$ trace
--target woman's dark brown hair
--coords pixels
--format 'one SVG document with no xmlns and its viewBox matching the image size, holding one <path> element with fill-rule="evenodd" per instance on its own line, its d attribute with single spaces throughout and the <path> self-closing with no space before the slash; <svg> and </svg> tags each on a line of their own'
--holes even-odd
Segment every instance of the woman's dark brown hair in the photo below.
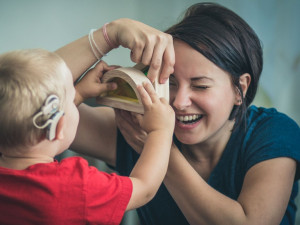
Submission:
<svg viewBox="0 0 300 225">
<path fill-rule="evenodd" d="M 230 74 L 234 85 L 242 93 L 239 81 L 239 77 L 247 72 L 251 77 L 251 83 L 244 99 L 241 93 L 242 103 L 240 106 L 234 106 L 229 119 L 231 120 L 235 119 L 235 127 L 244 119 L 247 108 L 253 100 L 256 94 L 258 83 L 262 69 L 263 63 L 262 49 L 260 41 L 253 29 L 240 17 L 232 11 L 218 4 L 212 3 L 197 3 L 188 8 L 183 18 L 180 22 L 169 28 L 166 32 L 172 35 L 174 39 L 178 39 L 183 41 L 199 52 L 212 62 L 222 69 Z"/>
</svg>

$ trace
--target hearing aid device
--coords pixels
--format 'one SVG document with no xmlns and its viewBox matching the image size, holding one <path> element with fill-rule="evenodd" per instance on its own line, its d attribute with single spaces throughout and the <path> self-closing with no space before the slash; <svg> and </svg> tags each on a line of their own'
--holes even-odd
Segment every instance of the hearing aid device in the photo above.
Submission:
<svg viewBox="0 0 300 225">
<path fill-rule="evenodd" d="M 57 112 L 52 116 L 51 116 L 49 120 L 51 121 L 48 125 L 47 127 L 46 138 L 51 141 L 52 140 L 54 139 L 56 134 L 56 130 L 57 124 L 59 120 L 64 114 L 64 112 L 63 111 L 59 111 Z"/>
<path fill-rule="evenodd" d="M 40 129 L 42 129 L 46 128 L 46 138 L 51 141 L 55 138 L 57 124 L 60 118 L 64 115 L 64 111 L 59 111 L 59 100 L 58 96 L 54 95 L 50 95 L 46 100 L 40 111 L 33 117 L 33 122 L 34 126 Z M 40 117 L 44 117 L 48 118 L 43 125 L 41 125 L 37 124 L 37 119 Z"/>
</svg>

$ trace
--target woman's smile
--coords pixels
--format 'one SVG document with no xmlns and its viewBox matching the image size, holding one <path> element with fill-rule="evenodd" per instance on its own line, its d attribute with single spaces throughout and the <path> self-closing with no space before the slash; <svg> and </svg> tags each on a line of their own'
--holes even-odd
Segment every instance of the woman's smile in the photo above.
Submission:
<svg viewBox="0 0 300 225">
<path fill-rule="evenodd" d="M 203 117 L 203 115 L 201 114 L 179 114 L 181 115 L 176 115 L 176 126 L 183 129 L 192 129 L 199 125 L 201 120 Z"/>
</svg>

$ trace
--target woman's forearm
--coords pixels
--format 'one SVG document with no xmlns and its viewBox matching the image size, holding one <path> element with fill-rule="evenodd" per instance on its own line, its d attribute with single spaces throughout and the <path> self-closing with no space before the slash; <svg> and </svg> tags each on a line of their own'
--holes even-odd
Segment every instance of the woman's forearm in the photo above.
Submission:
<svg viewBox="0 0 300 225">
<path fill-rule="evenodd" d="M 171 151 L 169 168 L 166 176 L 164 180 L 164 183 L 170 193 L 190 224 L 229 224 L 231 225 L 236 224 L 245 224 L 243 223 L 235 223 L 244 221 L 244 215 L 242 207 L 237 202 L 232 200 L 218 192 L 209 186 L 191 166 L 179 151 L 173 148 Z M 221 214 L 227 214 L 224 211 L 220 213 L 218 209 L 229 209 L 229 213 L 236 215 L 237 221 L 232 221 L 229 223 L 226 222 Z"/>
<path fill-rule="evenodd" d="M 266 161 L 254 166 L 248 171 L 244 181 L 246 187 L 242 189 L 240 195 L 236 201 L 219 192 L 206 183 L 178 150 L 173 147 L 171 152 L 168 171 L 164 181 L 165 185 L 190 224 L 226 224 L 235 225 L 260 224 L 264 225 L 269 224 L 279 224 L 283 216 L 287 206 L 291 191 L 296 167 L 292 159 L 286 158 L 279 158 Z"/>
</svg>

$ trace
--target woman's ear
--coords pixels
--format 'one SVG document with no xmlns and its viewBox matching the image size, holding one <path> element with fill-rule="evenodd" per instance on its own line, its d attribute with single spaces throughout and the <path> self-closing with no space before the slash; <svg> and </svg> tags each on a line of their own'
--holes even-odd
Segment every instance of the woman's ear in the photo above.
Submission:
<svg viewBox="0 0 300 225">
<path fill-rule="evenodd" d="M 63 130 L 65 129 L 63 129 L 65 125 L 65 115 L 63 115 L 59 120 L 57 124 L 55 138 L 55 140 L 61 140 L 64 138 L 64 134 Z"/>
<path fill-rule="evenodd" d="M 245 99 L 246 94 L 251 82 L 251 78 L 250 74 L 246 73 L 242 75 L 239 78 L 239 82 L 242 92 L 242 93 L 239 92 L 241 91 L 238 91 L 237 100 L 237 105 L 241 105 L 242 104 L 242 100 L 244 97 Z M 243 98 L 242 98 L 241 94 L 242 94 L 243 94 Z"/>
</svg>

